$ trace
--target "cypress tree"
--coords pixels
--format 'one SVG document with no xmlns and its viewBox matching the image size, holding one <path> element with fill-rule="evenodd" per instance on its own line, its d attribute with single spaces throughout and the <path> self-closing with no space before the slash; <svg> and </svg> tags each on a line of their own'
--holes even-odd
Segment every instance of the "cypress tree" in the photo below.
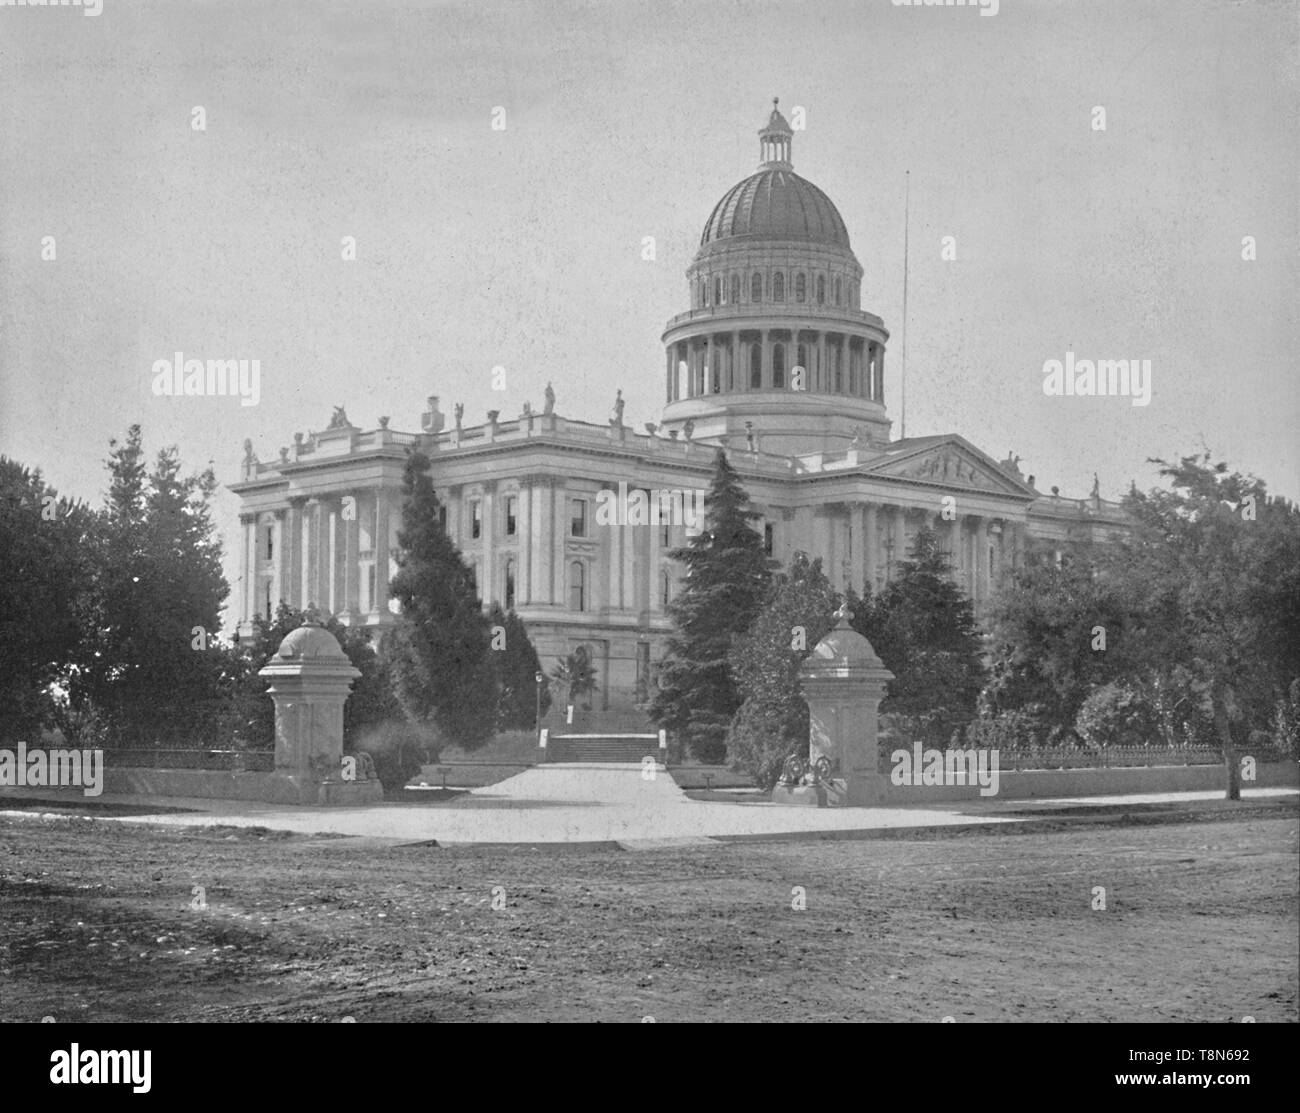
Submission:
<svg viewBox="0 0 1300 1113">
<path fill-rule="evenodd" d="M 444 743 L 471 749 L 484 744 L 495 733 L 498 695 L 490 653 L 490 625 L 484 616 L 471 571 L 439 522 L 439 502 L 429 475 L 430 461 L 424 454 L 414 450 L 408 457 L 404 477 L 404 501 L 397 559 L 399 570 L 390 585 L 391 596 L 401 602 L 402 618 L 385 647 L 391 654 L 394 683 L 403 708 L 413 720 L 434 724 Z"/>
<path fill-rule="evenodd" d="M 684 588 L 667 610 L 676 628 L 660 668 L 659 685 L 649 712 L 652 719 L 685 741 L 700 761 L 721 762 L 726 756 L 725 738 L 732 718 L 742 702 L 728 661 L 734 640 L 750 629 L 765 600 L 774 562 L 765 557 L 763 539 L 749 524 L 762 516 L 751 508 L 747 494 L 721 448 L 716 455 L 714 473 L 706 499 L 704 528 L 684 548 L 674 549 L 668 555 L 686 565 Z"/>
</svg>

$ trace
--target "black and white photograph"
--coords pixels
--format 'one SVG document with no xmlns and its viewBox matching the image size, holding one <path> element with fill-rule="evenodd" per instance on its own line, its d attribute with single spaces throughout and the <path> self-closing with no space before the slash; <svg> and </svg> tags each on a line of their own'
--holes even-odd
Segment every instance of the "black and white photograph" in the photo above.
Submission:
<svg viewBox="0 0 1300 1113">
<path fill-rule="evenodd" d="M 166 1055 L 139 1027 L 178 1024 L 1060 1024 L 1161 1026 L 1096 1060 L 1079 1093 L 1251 1086 L 1250 1026 L 1300 1022 L 1300 112 L 1300 1 L 1282 0 L 0 0 L 0 1023 L 39 1026 L 53 1052 L 28 1066 L 37 1087 L 94 1084 L 145 1094 Z"/>
</svg>

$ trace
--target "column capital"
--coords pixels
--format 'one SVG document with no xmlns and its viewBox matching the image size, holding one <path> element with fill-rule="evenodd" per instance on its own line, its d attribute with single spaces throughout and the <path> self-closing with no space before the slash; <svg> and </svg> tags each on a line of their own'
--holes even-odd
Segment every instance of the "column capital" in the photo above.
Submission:
<svg viewBox="0 0 1300 1113">
<path fill-rule="evenodd" d="M 253 512 L 241 512 L 239 515 L 239 520 L 242 525 L 251 525 L 256 523 L 258 515 Z"/>
<path fill-rule="evenodd" d="M 302 495 L 294 495 L 288 497 L 288 502 L 291 509 L 300 510 L 309 502 L 308 496 Z"/>
</svg>

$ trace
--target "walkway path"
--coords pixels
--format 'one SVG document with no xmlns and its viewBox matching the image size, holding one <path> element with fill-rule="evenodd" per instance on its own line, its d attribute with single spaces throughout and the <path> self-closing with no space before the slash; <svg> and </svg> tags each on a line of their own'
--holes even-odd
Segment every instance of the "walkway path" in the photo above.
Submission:
<svg viewBox="0 0 1300 1113">
<path fill-rule="evenodd" d="M 1221 799 L 1221 792 L 1193 792 L 1051 801 L 987 801 L 892 808 L 809 808 L 758 802 L 743 804 L 690 800 L 661 768 L 652 781 L 644 779 L 639 765 L 542 765 L 439 805 L 380 804 L 362 807 L 298 808 L 236 800 L 154 799 L 106 794 L 96 799 L 101 803 L 149 804 L 196 809 L 190 812 L 112 817 L 114 821 L 181 826 L 257 826 L 311 834 L 328 833 L 446 844 L 477 843 L 623 842 L 633 849 L 667 840 L 1023 822 L 1057 807 L 1155 803 Z M 1296 795 L 1295 789 L 1254 789 L 1242 791 L 1246 800 Z M 37 790 L 12 790 L 14 795 L 43 795 Z M 79 790 L 63 799 L 81 799 Z M 0 812 L 4 812 L 4 794 L 0 792 Z"/>
</svg>

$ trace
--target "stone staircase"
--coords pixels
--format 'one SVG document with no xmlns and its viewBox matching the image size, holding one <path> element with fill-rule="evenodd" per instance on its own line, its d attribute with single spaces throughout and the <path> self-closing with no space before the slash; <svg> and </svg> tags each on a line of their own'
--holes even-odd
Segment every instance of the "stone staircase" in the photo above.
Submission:
<svg viewBox="0 0 1300 1113">
<path fill-rule="evenodd" d="M 633 763 L 639 765 L 647 755 L 660 761 L 658 734 L 634 735 L 605 733 L 607 734 L 549 735 L 545 757 L 548 763 Z"/>
</svg>

